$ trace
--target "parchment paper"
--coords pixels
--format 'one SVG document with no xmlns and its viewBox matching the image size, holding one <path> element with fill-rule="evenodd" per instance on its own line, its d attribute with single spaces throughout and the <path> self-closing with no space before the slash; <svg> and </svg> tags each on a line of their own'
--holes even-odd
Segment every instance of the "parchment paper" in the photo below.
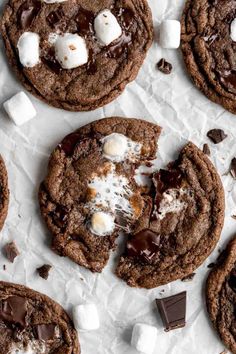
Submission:
<svg viewBox="0 0 236 354">
<path fill-rule="evenodd" d="M 79 333 L 83 354 L 136 354 L 135 350 L 130 347 L 130 338 L 133 325 L 137 322 L 147 323 L 158 327 L 158 338 L 154 354 L 219 354 L 224 348 L 211 327 L 205 309 L 203 287 L 208 271 L 207 265 L 215 260 L 219 251 L 236 232 L 236 221 L 231 218 L 231 214 L 236 214 L 236 182 L 227 174 L 232 157 L 236 156 L 236 117 L 209 101 L 193 85 L 185 72 L 180 50 L 161 50 L 156 40 L 135 82 L 131 83 L 117 100 L 102 109 L 89 113 L 72 113 L 49 107 L 31 96 L 38 113 L 36 118 L 20 128 L 14 126 L 1 108 L 0 113 L 0 151 L 7 164 L 11 194 L 9 214 L 0 239 L 0 248 L 10 240 L 15 240 L 21 252 L 13 265 L 8 262 L 2 253 L 0 260 L 0 279 L 24 284 L 36 290 L 46 293 L 61 304 L 70 312 L 72 305 L 85 301 L 94 301 L 98 306 L 102 327 L 96 332 Z M 113 274 L 118 254 L 113 256 L 102 274 L 96 275 L 78 266 L 66 258 L 60 258 L 49 249 L 50 239 L 49 234 L 40 216 L 37 197 L 39 183 L 45 176 L 49 154 L 58 142 L 67 134 L 83 125 L 96 119 L 113 115 L 142 118 L 158 123 L 163 127 L 159 153 L 160 166 L 176 157 L 179 149 L 190 139 L 200 147 L 208 141 L 206 134 L 209 129 L 222 127 L 228 135 L 228 139 L 217 145 L 210 144 L 212 154 L 211 158 L 222 177 L 226 194 L 226 215 L 225 224 L 221 239 L 215 251 L 197 271 L 193 281 L 186 283 L 180 281 L 152 290 L 131 289 Z M 168 333 L 164 332 L 154 301 L 162 289 L 165 290 L 162 296 L 167 296 L 184 290 L 188 291 L 187 324 L 185 328 Z M 185 0 L 149 0 L 153 13 L 156 35 L 158 34 L 158 25 L 164 19 L 179 19 Z M 16 80 L 8 66 L 1 40 L 0 63 L 0 104 L 17 92 L 22 90 L 20 83 Z M 157 71 L 156 63 L 163 56 L 173 64 L 173 73 L 168 76 Z M 49 262 L 53 267 L 48 281 L 43 280 L 35 272 L 35 268 Z M 3 272 L 4 263 L 8 268 Z M 1 8 L 4 0 L 0 0 Z"/>
</svg>

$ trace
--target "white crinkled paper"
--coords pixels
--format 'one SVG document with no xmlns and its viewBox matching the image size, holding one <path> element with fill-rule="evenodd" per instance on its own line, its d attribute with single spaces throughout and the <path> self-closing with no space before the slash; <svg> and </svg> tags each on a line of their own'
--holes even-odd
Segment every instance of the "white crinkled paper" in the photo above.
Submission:
<svg viewBox="0 0 236 354">
<path fill-rule="evenodd" d="M 220 354 L 224 347 L 213 330 L 206 314 L 203 288 L 208 270 L 207 265 L 215 260 L 219 251 L 236 232 L 236 221 L 231 218 L 231 214 L 236 214 L 236 182 L 227 174 L 232 157 L 236 156 L 236 117 L 209 101 L 194 86 L 186 74 L 180 50 L 161 50 L 156 41 L 153 45 L 143 66 L 135 82 L 131 83 L 117 100 L 103 108 L 89 113 L 71 113 L 53 108 L 31 97 L 38 113 L 37 118 L 20 128 L 13 125 L 4 112 L 2 106 L 4 101 L 23 88 L 14 76 L 8 66 L 1 40 L 0 67 L 0 152 L 4 156 L 9 174 L 9 180 L 11 193 L 9 214 L 0 238 L 0 249 L 7 242 L 14 239 L 22 253 L 12 266 L 1 254 L 0 263 L 0 279 L 24 284 L 36 290 L 46 293 L 61 304 L 70 312 L 72 305 L 84 302 L 95 302 L 98 306 L 101 322 L 100 330 L 80 334 L 80 338 L 83 354 L 136 354 L 135 350 L 129 346 L 133 324 L 140 322 L 156 326 L 158 330 L 158 338 L 154 354 Z M 190 139 L 200 147 L 207 141 L 206 134 L 209 129 L 222 127 L 229 137 L 217 146 L 209 143 L 212 154 L 211 158 L 222 177 L 226 194 L 226 219 L 221 239 L 215 251 L 197 271 L 193 281 L 186 283 L 180 281 L 152 290 L 134 289 L 130 288 L 113 274 L 117 260 L 117 254 L 113 255 L 102 274 L 94 274 L 78 266 L 66 258 L 61 258 L 52 252 L 49 247 L 50 241 L 49 234 L 40 216 L 37 199 L 38 187 L 46 172 L 49 154 L 58 142 L 67 134 L 84 124 L 100 118 L 114 116 L 141 117 L 157 123 L 164 127 L 159 144 L 159 166 L 163 165 L 177 156 L 177 151 Z M 154 301 L 162 289 L 166 290 L 162 296 L 167 296 L 184 290 L 188 290 L 187 324 L 185 328 L 166 333 L 164 331 Z M 157 36 L 159 23 L 164 19 L 179 19 L 185 0 L 150 0 Z M 168 76 L 157 71 L 156 64 L 162 56 L 173 64 L 173 73 Z M 53 267 L 48 281 L 43 280 L 35 272 L 35 268 L 49 262 Z M 3 272 L 2 265 L 7 265 L 7 270 Z"/>
</svg>

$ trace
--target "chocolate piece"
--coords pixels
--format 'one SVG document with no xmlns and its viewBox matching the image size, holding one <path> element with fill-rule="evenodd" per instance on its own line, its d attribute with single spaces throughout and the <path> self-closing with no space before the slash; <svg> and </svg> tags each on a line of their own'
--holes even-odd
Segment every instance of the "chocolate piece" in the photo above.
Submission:
<svg viewBox="0 0 236 354">
<path fill-rule="evenodd" d="M 4 272 L 6 269 L 6 265 L 4 263 L 3 268 Z"/>
<path fill-rule="evenodd" d="M 236 220 L 236 215 L 232 215 L 231 217 Z"/>
<path fill-rule="evenodd" d="M 209 131 L 208 131 L 207 135 L 210 140 L 211 138 L 211 141 L 215 144 L 217 144 L 223 141 L 223 140 L 227 138 L 227 136 L 224 132 L 223 130 L 219 129 L 213 129 Z"/>
<path fill-rule="evenodd" d="M 186 311 L 186 291 L 163 299 L 156 299 L 156 303 L 164 325 L 166 327 L 165 331 L 168 331 L 184 327 L 186 323 L 185 321 Z"/>
<path fill-rule="evenodd" d="M 41 8 L 41 1 L 35 0 L 28 0 L 30 1 L 25 1 L 19 8 L 18 12 L 17 13 L 18 22 L 19 26 L 23 29 L 25 29 L 29 28 L 38 14 Z"/>
<path fill-rule="evenodd" d="M 210 156 L 211 152 L 208 144 L 205 143 L 203 146 L 203 151 L 206 155 Z"/>
<path fill-rule="evenodd" d="M 231 162 L 230 171 L 231 174 L 234 179 L 236 179 L 236 158 L 233 158 Z"/>
<path fill-rule="evenodd" d="M 61 31 L 65 31 L 66 29 L 66 25 L 65 20 L 64 22 L 65 16 L 62 7 L 60 6 L 59 8 L 54 11 L 50 12 L 47 17 L 46 19 L 49 25 L 54 29 L 61 30 Z"/>
<path fill-rule="evenodd" d="M 37 339 L 45 341 L 52 340 L 55 338 L 56 334 L 56 325 L 54 324 L 42 324 L 35 326 L 35 331 Z"/>
<path fill-rule="evenodd" d="M 170 74 L 172 71 L 172 64 L 171 64 L 168 62 L 163 58 L 158 62 L 157 66 L 158 70 L 165 74 Z"/>
<path fill-rule="evenodd" d="M 24 328 L 27 324 L 27 299 L 19 296 L 12 296 L 0 302 L 0 319 L 4 320 L 5 321 L 10 322 L 21 325 Z"/>
<path fill-rule="evenodd" d="M 235 292 L 236 292 L 236 269 L 233 269 L 233 270 L 230 275 L 228 282 L 229 285 L 231 289 Z"/>
<path fill-rule="evenodd" d="M 94 16 L 93 12 L 86 10 L 81 7 L 79 10 L 78 14 L 76 15 L 75 20 L 78 26 L 78 31 L 80 35 L 86 36 L 89 32 L 93 34 L 93 30 Z"/>
<path fill-rule="evenodd" d="M 157 253 L 159 249 L 160 241 L 160 235 L 157 234 L 148 229 L 146 229 L 141 231 L 135 235 L 128 241 L 127 246 L 127 255 L 132 257 L 136 257 L 136 256 L 140 257 L 146 261 L 151 261 L 152 259 Z"/>
<path fill-rule="evenodd" d="M 193 273 L 181 279 L 181 281 L 185 282 L 192 281 L 196 274 L 197 273 Z"/>
<path fill-rule="evenodd" d="M 214 268 L 215 264 L 213 261 L 212 263 L 211 263 L 206 267 L 210 269 L 213 268 Z"/>
<path fill-rule="evenodd" d="M 49 272 L 52 267 L 51 265 L 46 264 L 42 266 L 38 268 L 37 267 L 37 271 L 39 275 L 39 276 L 46 280 L 48 279 L 49 273 Z"/>
<path fill-rule="evenodd" d="M 13 263 L 15 259 L 20 253 L 17 248 L 16 244 L 13 242 L 9 242 L 11 243 L 7 243 L 4 247 L 4 249 L 7 259 L 12 263 Z"/>
</svg>

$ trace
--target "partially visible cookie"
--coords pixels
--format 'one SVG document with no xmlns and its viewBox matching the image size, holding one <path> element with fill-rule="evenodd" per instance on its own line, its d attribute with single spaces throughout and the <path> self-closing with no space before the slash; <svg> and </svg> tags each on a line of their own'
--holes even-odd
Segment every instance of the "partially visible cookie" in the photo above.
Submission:
<svg viewBox="0 0 236 354">
<path fill-rule="evenodd" d="M 80 348 L 76 332 L 70 318 L 60 305 L 55 302 L 45 295 L 20 285 L 4 282 L 0 282 L 0 337 L 1 353 L 8 354 L 26 353 L 45 354 L 80 354 Z"/>
<path fill-rule="evenodd" d="M 219 258 L 218 263 L 211 272 L 208 278 L 206 286 L 206 295 L 207 307 L 209 314 L 211 320 L 222 341 L 233 354 L 236 354 L 236 315 L 235 311 L 236 307 L 236 238 L 234 238 L 228 245 Z"/>
<path fill-rule="evenodd" d="M 182 47 L 183 57 L 188 71 L 196 86 L 211 100 L 221 105 L 232 113 L 236 114 L 236 68 L 235 59 L 236 51 L 235 32 L 236 4 L 235 0 L 226 0 L 222 1 L 218 0 L 187 0 L 182 18 Z"/>
<path fill-rule="evenodd" d="M 133 287 L 153 288 L 190 275 L 198 268 L 214 249 L 220 236 L 224 220 L 224 193 L 222 184 L 217 172 L 207 156 L 192 143 L 188 143 L 181 152 L 177 160 L 169 165 L 168 170 L 161 170 L 153 175 L 154 187 L 153 193 L 154 198 L 150 199 L 145 209 L 145 213 L 140 219 L 128 240 L 125 253 L 121 259 L 116 271 L 117 275 Z"/>
<path fill-rule="evenodd" d="M 8 176 L 5 164 L 3 159 L 1 155 L 0 156 L 0 230 L 1 230 L 4 224 L 5 220 L 7 216 L 8 210 L 9 199 L 8 180 Z"/>
</svg>

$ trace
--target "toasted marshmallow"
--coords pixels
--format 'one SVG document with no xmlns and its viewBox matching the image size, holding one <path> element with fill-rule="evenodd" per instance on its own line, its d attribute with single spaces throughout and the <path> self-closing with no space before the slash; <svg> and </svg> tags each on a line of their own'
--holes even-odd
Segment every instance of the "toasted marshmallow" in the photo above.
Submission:
<svg viewBox="0 0 236 354">
<path fill-rule="evenodd" d="M 232 40 L 236 42 L 236 18 L 231 22 L 230 31 L 230 35 Z"/>
<path fill-rule="evenodd" d="M 19 39 L 17 46 L 19 53 L 19 58 L 21 63 L 24 67 L 28 67 L 31 68 L 35 66 L 39 63 L 40 59 L 40 53 L 39 46 L 40 38 L 38 34 L 31 32 L 24 32 Z"/>
<path fill-rule="evenodd" d="M 99 317 L 96 305 L 92 303 L 86 303 L 88 304 L 83 304 L 75 306 L 74 305 L 73 312 L 73 319 L 75 327 L 77 331 L 82 330 L 95 330 L 99 328 L 100 324 Z"/>
<path fill-rule="evenodd" d="M 175 20 L 166 20 L 161 23 L 160 30 L 160 44 L 162 48 L 171 49 L 175 49 L 179 47 L 180 46 L 181 26 L 179 21 Z"/>
<path fill-rule="evenodd" d="M 144 354 L 153 354 L 155 346 L 157 335 L 157 330 L 155 327 L 145 324 L 138 323 L 134 326 L 132 334 L 131 345 L 138 351 Z"/>
<path fill-rule="evenodd" d="M 123 160 L 126 152 L 128 148 L 127 139 L 124 135 L 115 133 L 114 133 L 110 135 L 104 140 L 103 151 L 104 155 L 110 159 L 115 161 L 119 161 Z"/>
<path fill-rule="evenodd" d="M 115 225 L 114 221 L 114 217 L 110 214 L 103 212 L 97 212 L 93 214 L 91 218 L 91 231 L 95 234 L 101 236 L 105 236 L 112 233 L 114 229 Z"/>
<path fill-rule="evenodd" d="M 64 69 L 72 69 L 78 67 L 87 63 L 88 61 L 88 52 L 85 40 L 80 36 L 76 34 L 67 33 L 58 37 L 55 43 L 55 47 L 56 57 L 59 62 Z"/>
<path fill-rule="evenodd" d="M 116 18 L 111 12 L 110 10 L 106 9 L 102 11 L 96 16 L 94 23 L 94 27 L 96 36 L 103 45 L 108 45 L 121 36 L 122 32 L 121 26 L 119 24 Z"/>
</svg>

